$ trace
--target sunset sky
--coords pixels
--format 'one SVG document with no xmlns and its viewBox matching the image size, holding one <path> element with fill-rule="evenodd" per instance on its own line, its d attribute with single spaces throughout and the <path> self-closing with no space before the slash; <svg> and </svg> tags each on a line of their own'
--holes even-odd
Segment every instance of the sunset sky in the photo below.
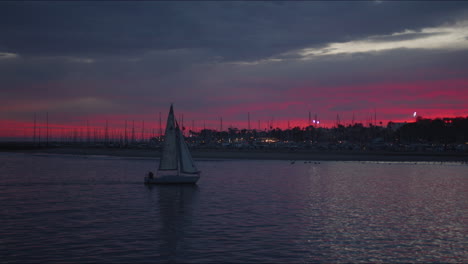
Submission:
<svg viewBox="0 0 468 264">
<path fill-rule="evenodd" d="M 309 112 L 326 126 L 334 126 L 338 115 L 342 123 L 359 122 L 366 123 L 374 116 L 385 125 L 390 121 L 412 121 L 413 112 L 427 118 L 468 116 L 468 2 L 430 1 L 346 1 L 250 2 L 246 1 L 224 2 L 80 2 L 1 2 L 0 6 L 0 137 L 23 136 L 30 133 L 35 117 L 39 125 L 45 124 L 47 114 L 50 128 L 103 127 L 107 120 L 111 128 L 123 128 L 125 121 L 141 128 L 143 120 L 147 129 L 159 129 L 159 112 L 163 113 L 163 124 L 171 102 L 178 118 L 182 116 L 186 127 L 219 129 L 221 116 L 224 130 L 231 126 L 247 129 L 247 116 L 250 112 L 251 128 L 263 129 L 273 122 L 273 127 L 307 126 Z"/>
</svg>

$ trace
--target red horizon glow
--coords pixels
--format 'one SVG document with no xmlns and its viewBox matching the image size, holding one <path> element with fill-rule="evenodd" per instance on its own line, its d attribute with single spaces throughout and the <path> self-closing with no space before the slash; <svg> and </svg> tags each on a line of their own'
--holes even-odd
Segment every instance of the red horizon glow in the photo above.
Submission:
<svg viewBox="0 0 468 264">
<path fill-rule="evenodd" d="M 83 140 L 90 138 L 97 138 L 104 139 L 106 136 L 106 121 L 102 120 L 89 126 L 78 126 L 58 124 L 54 123 L 36 122 L 36 128 L 34 132 L 34 122 L 23 122 L 4 120 L 0 120 L 2 127 L 0 134 L 0 138 L 19 138 L 31 140 L 34 138 L 44 141 L 47 135 L 50 140 L 54 140 L 76 138 Z M 132 137 L 133 127 L 136 140 L 146 139 L 159 136 L 161 130 L 164 134 L 165 124 L 164 119 L 162 126 L 145 123 L 144 128 L 142 122 L 136 122 L 134 128 L 132 122 L 127 122 L 127 128 L 125 133 L 125 125 L 112 123 L 108 122 L 107 131 L 108 138 L 113 139 L 125 138 L 125 134 L 129 141 Z M 251 130 L 263 131 L 267 131 L 278 128 L 284 130 L 296 127 L 303 129 L 311 124 L 315 127 L 330 128 L 336 127 L 336 121 L 322 122 L 318 124 L 309 123 L 308 120 L 303 120 L 295 119 L 291 120 L 265 121 L 260 121 L 260 129 L 258 126 L 258 121 L 251 121 L 250 126 Z M 205 123 L 205 126 L 201 125 L 191 126 L 191 121 L 188 125 L 184 123 L 185 135 L 190 131 L 199 132 L 204 129 L 220 131 L 221 124 L 220 120 Z M 229 127 L 241 130 L 248 128 L 248 122 L 232 122 L 228 123 L 223 119 L 223 131 L 228 131 Z M 381 120 L 377 119 L 377 126 L 387 126 L 388 122 L 403 123 L 408 123 L 415 122 L 416 118 L 411 117 L 408 113 L 408 118 L 400 120 Z M 441 118 L 458 118 L 456 117 L 468 118 L 468 116 L 445 116 L 436 115 L 432 116 L 422 116 L 422 118 L 432 119 Z M 369 116 L 365 123 L 360 120 L 355 120 L 353 124 L 361 124 L 367 127 L 371 124 L 374 125 L 374 120 Z M 341 120 L 340 124 L 346 126 L 352 125 L 350 120 Z"/>
<path fill-rule="evenodd" d="M 196 109 L 187 110 L 182 103 L 175 103 L 176 118 L 187 130 L 199 131 L 204 128 L 219 131 L 221 126 L 220 118 L 224 119 L 222 125 L 224 132 L 230 127 L 241 129 L 248 129 L 248 113 L 250 113 L 250 129 L 269 130 L 270 127 L 284 129 L 296 127 L 305 127 L 309 125 L 309 113 L 311 121 L 317 116 L 321 127 L 329 128 L 336 125 L 338 114 L 341 124 L 350 125 L 354 116 L 354 123 L 360 123 L 366 126 L 377 118 L 377 125 L 386 126 L 388 122 L 414 122 L 413 112 L 417 112 L 419 116 L 430 119 L 464 117 L 468 116 L 468 94 L 466 90 L 468 86 L 468 79 L 451 79 L 435 81 L 420 81 L 404 83 L 381 83 L 357 86 L 321 87 L 306 85 L 276 93 L 270 93 L 268 98 L 263 97 L 264 90 L 258 91 L 253 89 L 249 96 L 238 94 L 235 99 L 224 98 L 225 105 L 212 106 L 208 104 Z M 22 109 L 22 119 L 0 117 L 0 138 L 32 138 L 34 134 L 34 112 L 36 112 L 36 137 L 40 132 L 42 137 L 46 131 L 46 115 L 48 111 L 49 137 L 68 137 L 77 135 L 87 135 L 88 127 L 91 134 L 103 137 L 107 120 L 109 137 L 119 137 L 125 134 L 125 122 L 127 122 L 127 137 L 131 132 L 134 125 L 136 138 L 140 138 L 144 121 L 144 138 L 160 134 L 159 113 L 161 113 L 162 132 L 164 131 L 167 115 L 167 105 L 163 110 L 145 109 L 143 114 L 118 113 L 114 114 L 78 114 L 49 111 L 43 102 L 38 110 L 31 106 L 23 108 L 24 102 L 19 105 L 7 105 L 2 107 L 3 112 L 17 112 Z M 220 102 L 220 97 L 213 96 L 207 99 Z"/>
</svg>

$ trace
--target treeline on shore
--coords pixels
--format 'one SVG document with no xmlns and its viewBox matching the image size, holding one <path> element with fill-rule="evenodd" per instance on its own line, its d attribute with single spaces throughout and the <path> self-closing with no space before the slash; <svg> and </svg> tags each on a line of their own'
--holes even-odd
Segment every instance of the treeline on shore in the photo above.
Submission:
<svg viewBox="0 0 468 264">
<path fill-rule="evenodd" d="M 373 124 L 365 125 L 361 123 L 356 123 L 345 126 L 340 123 L 331 128 L 317 127 L 319 126 L 296 127 L 285 129 L 271 127 L 269 130 L 253 130 L 230 128 L 226 131 L 221 131 L 206 129 L 199 131 L 183 131 L 187 141 L 194 148 L 282 148 L 314 148 L 319 150 L 334 149 L 365 150 L 373 149 L 388 150 L 405 150 L 410 145 L 428 145 L 437 146 L 438 151 L 456 150 L 468 151 L 468 117 L 444 118 L 428 119 L 418 117 L 415 122 L 407 123 L 401 123 L 389 122 L 386 127 Z M 153 137 L 138 141 L 125 138 L 109 138 L 97 140 L 92 138 L 82 139 L 76 137 L 68 141 L 14 142 L 6 142 L 0 143 L 0 149 L 15 149 L 49 147 L 60 147 L 68 144 L 84 146 L 130 148 L 160 148 L 163 137 Z"/>
<path fill-rule="evenodd" d="M 269 138 L 273 140 L 299 142 L 309 141 L 316 142 L 341 142 L 346 141 L 355 143 L 376 142 L 423 143 L 434 143 L 451 144 L 458 143 L 463 144 L 468 142 L 468 118 L 458 117 L 454 118 L 443 118 L 429 119 L 419 118 L 413 123 L 399 123 L 389 122 L 386 127 L 369 124 L 369 126 L 364 126 L 361 122 L 346 126 L 339 124 L 332 128 L 323 128 L 314 126 L 302 127 L 296 127 L 284 130 L 277 128 L 263 131 L 242 129 L 229 128 L 228 131 L 219 131 L 206 129 L 199 132 L 189 131 L 193 138 L 192 140 L 202 140 L 206 142 L 217 141 L 224 141 L 235 138 L 241 138 L 249 141 L 253 141 L 260 138 Z"/>
</svg>

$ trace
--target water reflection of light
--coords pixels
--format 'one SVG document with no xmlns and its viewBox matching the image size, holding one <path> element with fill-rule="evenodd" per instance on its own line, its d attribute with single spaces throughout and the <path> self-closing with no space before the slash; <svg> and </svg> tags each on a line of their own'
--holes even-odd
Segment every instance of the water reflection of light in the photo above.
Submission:
<svg viewBox="0 0 468 264">
<path fill-rule="evenodd" d="M 463 260 L 463 251 L 459 239 L 453 239 L 463 233 L 463 227 L 460 209 L 463 205 L 455 201 L 461 201 L 459 192 L 451 192 L 447 196 L 447 190 L 459 190 L 452 181 L 448 181 L 440 174 L 441 170 L 458 170 L 451 164 L 442 165 L 433 163 L 377 162 L 358 163 L 354 162 L 339 162 L 327 163 L 317 166 L 312 164 L 308 169 L 308 176 L 311 180 L 311 193 L 307 215 L 310 217 L 310 222 L 303 228 L 304 236 L 297 240 L 304 250 L 308 249 L 310 253 L 304 256 L 304 262 L 316 262 L 325 260 L 336 262 L 353 260 L 359 262 L 401 262 L 445 260 L 458 262 Z M 440 248 L 451 249 L 445 252 Z"/>
</svg>

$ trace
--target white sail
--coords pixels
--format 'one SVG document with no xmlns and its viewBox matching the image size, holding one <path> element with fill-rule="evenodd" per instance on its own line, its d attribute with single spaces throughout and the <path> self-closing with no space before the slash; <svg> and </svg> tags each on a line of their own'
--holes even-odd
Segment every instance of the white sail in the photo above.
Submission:
<svg viewBox="0 0 468 264">
<path fill-rule="evenodd" d="M 182 173 L 193 174 L 199 173 L 199 172 L 194 163 L 192 157 L 190 153 L 187 145 L 184 139 L 184 137 L 177 124 L 177 127 L 176 129 L 178 132 L 179 153 L 180 157 L 179 161 L 180 163 L 180 170 Z"/>
<path fill-rule="evenodd" d="M 178 166 L 178 161 L 177 154 L 178 150 L 176 138 L 176 130 L 173 110 L 173 106 L 171 105 L 169 114 L 168 116 L 163 145 L 163 150 L 159 166 L 159 170 L 177 170 Z"/>
<path fill-rule="evenodd" d="M 178 184 L 187 183 L 194 184 L 200 179 L 200 173 L 194 163 L 182 133 L 174 117 L 173 105 L 171 105 L 167 121 L 165 133 L 165 138 L 163 144 L 163 150 L 159 166 L 159 168 L 156 178 L 152 172 L 150 172 L 144 177 L 145 184 Z"/>
</svg>

